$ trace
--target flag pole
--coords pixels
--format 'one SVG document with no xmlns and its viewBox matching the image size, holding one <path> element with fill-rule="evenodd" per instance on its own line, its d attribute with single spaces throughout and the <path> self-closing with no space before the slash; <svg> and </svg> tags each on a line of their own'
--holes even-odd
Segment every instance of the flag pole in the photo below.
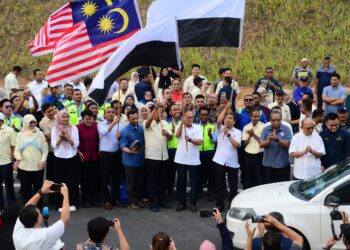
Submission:
<svg viewBox="0 0 350 250">
<path fill-rule="evenodd" d="M 239 64 L 240 57 L 241 53 L 241 48 L 237 48 L 236 51 L 236 58 L 233 70 L 233 74 L 232 83 L 231 83 L 234 87 L 234 84 L 236 80 Z M 231 91 L 230 100 L 228 101 L 232 101 L 234 89 L 231 85 L 232 89 Z"/>
<path fill-rule="evenodd" d="M 118 96 L 118 102 L 119 100 L 118 106 L 119 106 L 118 110 L 118 114 L 117 114 L 120 120 L 121 118 L 121 101 L 120 99 L 121 95 L 121 90 L 120 85 L 119 83 Z M 119 132 L 119 127 L 120 121 L 119 119 L 117 126 L 117 132 Z"/>
</svg>

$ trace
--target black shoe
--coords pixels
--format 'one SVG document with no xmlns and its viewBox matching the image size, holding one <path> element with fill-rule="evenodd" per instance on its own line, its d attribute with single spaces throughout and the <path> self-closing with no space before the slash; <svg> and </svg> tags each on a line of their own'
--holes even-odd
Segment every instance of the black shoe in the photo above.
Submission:
<svg viewBox="0 0 350 250">
<path fill-rule="evenodd" d="M 178 205 L 176 208 L 176 210 L 177 212 L 182 211 L 187 209 L 188 208 L 184 205 Z"/>
<path fill-rule="evenodd" d="M 172 207 L 171 203 L 167 202 L 159 202 L 159 207 L 167 209 L 171 209 Z"/>
<path fill-rule="evenodd" d="M 197 212 L 197 207 L 195 205 L 191 205 L 190 210 L 192 212 Z"/>
</svg>

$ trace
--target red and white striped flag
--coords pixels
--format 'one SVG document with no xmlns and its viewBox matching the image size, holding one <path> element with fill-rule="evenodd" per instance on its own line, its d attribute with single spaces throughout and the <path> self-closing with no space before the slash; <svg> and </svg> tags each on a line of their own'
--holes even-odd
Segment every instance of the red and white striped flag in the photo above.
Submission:
<svg viewBox="0 0 350 250">
<path fill-rule="evenodd" d="M 52 14 L 50 16 L 44 25 L 40 30 L 34 39 L 30 44 L 29 47 L 33 56 L 39 56 L 50 53 L 53 53 L 55 45 L 65 32 L 66 32 L 75 24 L 73 23 L 72 10 L 69 2 L 59 9 Z"/>
</svg>

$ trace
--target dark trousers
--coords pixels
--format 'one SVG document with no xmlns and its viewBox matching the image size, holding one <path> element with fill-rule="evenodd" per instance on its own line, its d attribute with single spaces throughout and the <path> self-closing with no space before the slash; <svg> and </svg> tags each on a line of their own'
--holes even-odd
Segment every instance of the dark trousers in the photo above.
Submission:
<svg viewBox="0 0 350 250">
<path fill-rule="evenodd" d="M 54 156 L 53 163 L 53 177 L 54 175 L 53 181 L 57 183 L 64 183 L 67 185 L 69 192 L 69 196 L 70 204 L 75 206 L 79 205 L 79 162 L 77 154 L 75 157 L 66 159 L 60 158 Z M 62 194 L 55 194 L 55 204 L 57 208 L 62 206 Z"/>
<path fill-rule="evenodd" d="M 99 169 L 100 173 L 100 180 L 101 190 L 103 194 L 103 201 L 113 203 L 118 200 L 119 189 L 121 180 L 121 175 L 122 167 L 120 161 L 120 154 L 116 153 L 105 152 L 101 151 L 100 154 L 100 165 Z"/>
<path fill-rule="evenodd" d="M 214 163 L 215 165 L 215 183 L 216 189 L 215 187 L 216 195 L 216 202 L 218 206 L 223 207 L 226 194 L 227 194 L 226 185 L 226 172 L 228 176 L 229 189 L 230 189 L 228 197 L 228 202 L 231 203 L 232 199 L 236 196 L 237 192 L 238 178 L 238 168 L 233 168 Z"/>
<path fill-rule="evenodd" d="M 199 176 L 200 180 L 199 182 L 200 186 L 199 187 L 201 190 L 202 186 L 200 185 L 205 185 L 207 184 L 208 189 L 208 193 L 213 193 L 215 192 L 215 188 L 214 181 L 215 183 L 214 169 L 212 160 L 214 156 L 214 152 L 200 152 L 200 155 L 201 167 L 199 170 Z"/>
<path fill-rule="evenodd" d="M 34 171 L 26 171 L 19 168 L 18 167 L 18 171 L 20 174 L 21 194 L 21 195 L 23 202 L 23 204 L 26 204 L 35 193 L 41 188 L 43 184 L 44 170 Z M 41 204 L 40 202 L 39 207 L 43 206 Z"/>
<path fill-rule="evenodd" d="M 128 201 L 130 204 L 133 203 L 137 203 L 141 200 L 141 196 L 143 177 L 144 168 L 142 167 L 132 167 L 124 166 L 125 176 L 127 189 Z"/>
<path fill-rule="evenodd" d="M 37 126 L 38 126 L 40 122 L 43 118 L 44 116 L 42 112 L 43 111 L 37 111 L 33 114 L 37 121 Z"/>
<path fill-rule="evenodd" d="M 166 190 L 167 194 L 172 195 L 174 190 L 175 185 L 176 171 L 177 164 L 175 164 L 174 160 L 176 151 L 170 150 L 168 150 L 169 159 L 168 162 L 168 166 L 165 171 L 166 171 Z"/>
<path fill-rule="evenodd" d="M 244 189 L 245 187 L 245 171 L 246 173 L 245 166 L 245 157 L 246 153 L 244 149 L 244 147 L 241 147 L 237 149 L 238 153 L 238 161 L 240 166 L 241 176 L 241 183 L 243 187 Z"/>
<path fill-rule="evenodd" d="M 2 184 L 3 182 L 5 185 L 6 193 L 7 203 L 11 203 L 15 202 L 16 198 L 15 197 L 14 187 L 13 172 L 12 163 L 11 163 L 4 165 L 0 165 L 0 183 L 1 187 L 0 192 L 0 209 L 3 209 L 4 207 L 3 191 Z"/>
<path fill-rule="evenodd" d="M 191 188 L 190 195 L 190 205 L 194 205 L 195 207 L 197 200 L 197 187 L 199 167 L 201 166 L 193 166 L 189 165 L 177 164 L 178 184 L 179 204 L 185 206 L 186 206 L 186 193 L 187 173 L 187 169 L 189 173 L 190 187 Z"/>
<path fill-rule="evenodd" d="M 324 88 L 317 88 L 317 108 L 322 108 L 323 106 L 322 93 Z"/>
<path fill-rule="evenodd" d="M 99 166 L 98 161 L 89 161 L 81 163 L 81 186 L 82 202 L 85 203 L 96 203 L 97 201 L 98 180 L 99 178 Z"/>
<path fill-rule="evenodd" d="M 46 164 L 46 180 L 48 180 L 52 181 L 54 177 L 54 153 L 50 151 L 48 153 Z"/>
<path fill-rule="evenodd" d="M 263 176 L 264 172 L 262 167 L 263 153 L 254 154 L 250 154 L 246 152 L 245 157 L 245 184 L 244 188 L 247 189 L 259 185 L 263 184 Z"/>
<path fill-rule="evenodd" d="M 168 169 L 167 162 L 168 161 L 157 160 L 153 160 L 147 159 L 147 165 L 148 177 L 147 181 L 148 187 L 148 194 L 151 207 L 153 205 L 157 205 L 157 202 L 162 202 L 164 201 L 165 193 L 165 177 L 167 167 Z"/>
<path fill-rule="evenodd" d="M 264 176 L 265 180 L 264 183 L 266 184 L 279 182 L 288 181 L 290 180 L 290 165 L 288 165 L 282 168 L 273 168 L 264 166 L 263 168 L 264 170 Z"/>
</svg>

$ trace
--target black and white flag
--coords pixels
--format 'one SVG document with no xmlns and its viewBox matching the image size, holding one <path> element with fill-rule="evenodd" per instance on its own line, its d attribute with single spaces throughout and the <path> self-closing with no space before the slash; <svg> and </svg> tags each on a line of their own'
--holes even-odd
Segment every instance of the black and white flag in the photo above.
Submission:
<svg viewBox="0 0 350 250">
<path fill-rule="evenodd" d="M 156 0 L 150 6 L 147 13 L 147 22 L 146 27 L 164 19 L 172 16 L 176 17 L 178 23 L 179 39 L 179 43 L 180 47 L 240 47 L 242 39 L 245 9 L 245 0 L 160 0 Z"/>
<path fill-rule="evenodd" d="M 131 69 L 138 66 L 174 67 L 179 68 L 180 66 L 177 25 L 174 17 L 172 17 L 145 27 L 136 33 L 129 39 L 119 47 L 119 48 L 108 60 L 102 67 L 96 77 L 94 78 L 89 96 L 101 105 L 104 101 L 112 84 L 117 78 Z"/>
</svg>

